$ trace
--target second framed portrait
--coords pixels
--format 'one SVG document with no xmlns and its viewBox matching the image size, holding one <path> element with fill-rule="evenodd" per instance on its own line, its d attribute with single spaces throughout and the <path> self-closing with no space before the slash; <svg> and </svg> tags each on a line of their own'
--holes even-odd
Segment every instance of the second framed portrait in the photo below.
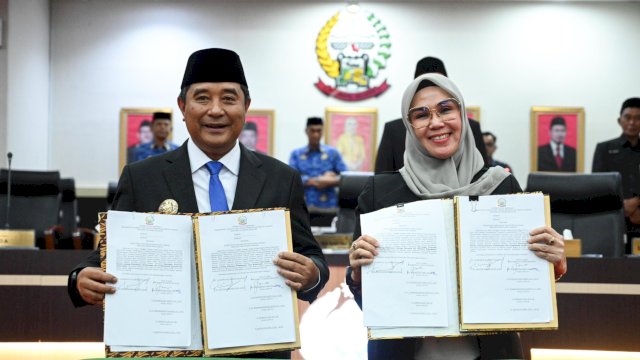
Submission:
<svg viewBox="0 0 640 360">
<path fill-rule="evenodd" d="M 584 125 L 585 117 L 583 108 L 548 107 L 531 107 L 531 171 L 566 172 L 574 173 L 584 171 Z"/>
<path fill-rule="evenodd" d="M 373 171 L 375 159 L 375 151 L 377 143 L 377 109 L 373 108 L 347 107 L 331 107 L 326 109 L 325 114 L 325 142 L 329 145 L 337 148 L 341 155 L 348 169 L 352 171 Z"/>
<path fill-rule="evenodd" d="M 479 106 L 466 106 L 467 117 L 470 119 L 476 120 L 476 121 L 480 122 L 480 115 L 481 115 Z"/>
<path fill-rule="evenodd" d="M 275 117 L 273 110 L 249 110 L 246 115 L 244 127 L 240 135 L 239 140 L 247 149 L 274 156 L 274 139 Z"/>
<path fill-rule="evenodd" d="M 127 164 L 138 160 L 138 153 L 142 146 L 152 143 L 154 139 L 154 134 L 152 128 L 152 121 L 155 114 L 169 120 L 171 128 L 172 108 L 121 108 L 120 115 L 119 168 L 120 170 Z M 171 130 L 168 135 L 167 140 L 171 140 L 172 135 Z"/>
</svg>

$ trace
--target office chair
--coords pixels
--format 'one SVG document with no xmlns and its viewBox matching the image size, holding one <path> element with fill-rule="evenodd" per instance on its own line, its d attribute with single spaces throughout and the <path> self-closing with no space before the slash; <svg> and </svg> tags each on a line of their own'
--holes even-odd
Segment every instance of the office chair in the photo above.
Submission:
<svg viewBox="0 0 640 360">
<path fill-rule="evenodd" d="M 356 217 L 355 209 L 357 205 L 357 200 L 359 195 L 362 191 L 372 173 L 367 173 L 343 172 L 341 175 L 339 187 L 339 203 L 338 216 L 336 226 L 336 233 L 353 233 L 354 229 L 355 229 Z"/>
<path fill-rule="evenodd" d="M 615 172 L 609 173 L 571 174 L 531 173 L 528 178 L 526 192 L 540 191 L 550 196 L 552 227 L 561 234 L 564 229 L 571 229 L 575 238 L 582 240 L 582 254 L 600 254 L 605 257 L 619 257 L 623 255 L 625 226 L 624 219 L 623 199 L 620 174 Z"/>
<path fill-rule="evenodd" d="M 45 231 L 45 249 L 92 249 L 94 243 L 95 231 L 91 229 L 83 228 L 78 227 L 79 222 L 75 183 L 74 178 L 62 178 L 60 182 L 61 203 L 59 211 L 59 217 L 57 225 Z"/>
<path fill-rule="evenodd" d="M 11 174 L 12 183 L 11 188 L 11 204 L 9 222 L 11 229 L 34 229 L 36 236 L 36 245 L 41 248 L 45 248 L 44 239 L 44 231 L 57 224 L 61 198 L 59 188 L 60 176 L 58 171 L 35 171 L 13 170 Z M 0 218 L 4 226 L 7 216 L 7 181 L 8 175 L 7 170 L 3 169 L 0 172 Z"/>
<path fill-rule="evenodd" d="M 117 187 L 118 183 L 113 181 L 109 181 L 111 182 L 108 182 L 107 195 L 107 210 L 111 210 L 113 202 L 117 191 Z"/>
</svg>

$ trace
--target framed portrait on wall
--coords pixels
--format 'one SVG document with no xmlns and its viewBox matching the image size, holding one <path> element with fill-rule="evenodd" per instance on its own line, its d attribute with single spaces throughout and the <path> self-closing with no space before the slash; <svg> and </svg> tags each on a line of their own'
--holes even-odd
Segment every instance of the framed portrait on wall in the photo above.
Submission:
<svg viewBox="0 0 640 360">
<path fill-rule="evenodd" d="M 467 117 L 470 119 L 476 120 L 476 121 L 480 122 L 480 107 L 478 106 L 466 106 Z"/>
<path fill-rule="evenodd" d="M 274 137 L 275 119 L 274 110 L 249 110 L 246 115 L 244 127 L 239 137 L 239 141 L 250 150 L 260 152 L 272 156 L 274 155 Z"/>
<path fill-rule="evenodd" d="M 352 171 L 373 171 L 375 160 L 375 154 L 377 142 L 377 108 L 349 107 L 330 107 L 325 109 L 325 142 L 329 145 L 337 148 L 341 155 L 348 169 Z"/>
<path fill-rule="evenodd" d="M 531 107 L 531 172 L 541 171 L 579 173 L 584 171 L 584 126 L 585 116 L 583 108 L 556 107 Z"/>
<path fill-rule="evenodd" d="M 172 114 L 172 108 L 121 108 L 120 114 L 119 167 L 120 170 L 127 164 L 135 161 L 135 149 L 141 145 L 149 143 L 153 141 L 153 133 L 151 127 L 151 123 L 154 113 L 159 112 Z M 173 134 L 170 134 L 168 140 L 171 140 Z"/>
</svg>

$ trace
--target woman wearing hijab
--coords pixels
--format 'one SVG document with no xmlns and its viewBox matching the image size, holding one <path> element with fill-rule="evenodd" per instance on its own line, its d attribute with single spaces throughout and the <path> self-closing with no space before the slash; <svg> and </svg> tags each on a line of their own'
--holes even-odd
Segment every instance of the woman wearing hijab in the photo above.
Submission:
<svg viewBox="0 0 640 360">
<path fill-rule="evenodd" d="M 522 192 L 517 180 L 502 167 L 485 168 L 482 156 L 475 146 L 473 136 L 467 121 L 464 100 L 456 85 L 447 77 L 435 73 L 423 75 L 415 79 L 404 92 L 402 103 L 403 122 L 407 130 L 404 166 L 398 172 L 378 174 L 371 178 L 358 199 L 358 215 L 398 204 L 427 199 L 452 198 L 457 195 L 475 195 L 508 194 Z M 521 346 L 516 332 L 489 335 L 442 338 L 383 340 L 369 340 L 369 359 L 470 359 L 523 358 Z M 358 216 L 353 242 L 349 252 L 350 267 L 347 272 L 347 283 L 361 307 L 361 266 L 371 264 L 377 254 L 378 240 L 361 232 Z M 549 226 L 532 229 L 528 242 L 530 251 L 553 264 L 557 280 L 566 272 L 563 237 Z"/>
</svg>

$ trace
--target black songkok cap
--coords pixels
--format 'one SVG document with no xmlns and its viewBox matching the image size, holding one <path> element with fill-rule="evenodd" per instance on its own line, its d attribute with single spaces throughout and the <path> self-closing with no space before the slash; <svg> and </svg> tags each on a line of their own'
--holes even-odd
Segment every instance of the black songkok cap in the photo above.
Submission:
<svg viewBox="0 0 640 360">
<path fill-rule="evenodd" d="M 564 118 L 559 116 L 553 118 L 550 124 L 550 128 L 556 125 L 561 125 L 565 127 L 566 127 L 566 122 Z"/>
<path fill-rule="evenodd" d="M 152 118 L 152 122 L 156 120 L 164 119 L 171 120 L 171 113 L 165 112 L 154 112 Z"/>
<path fill-rule="evenodd" d="M 432 86 L 439 86 L 429 80 L 422 80 L 419 84 L 416 90 L 416 93 L 421 90 L 427 87 Z"/>
<path fill-rule="evenodd" d="M 243 129 L 246 130 L 251 130 L 255 132 L 257 132 L 257 126 L 255 122 L 248 121 L 246 122 L 245 123 Z"/>
<path fill-rule="evenodd" d="M 182 89 L 194 83 L 205 82 L 234 82 L 248 87 L 241 62 L 239 56 L 234 52 L 230 50 L 217 48 L 198 50 L 189 56 L 181 86 Z"/>
<path fill-rule="evenodd" d="M 640 108 L 640 98 L 629 98 L 623 102 L 620 112 L 620 114 L 622 114 L 626 108 L 632 107 L 635 108 Z"/>
<path fill-rule="evenodd" d="M 314 125 L 323 125 L 323 121 L 322 118 L 318 117 L 309 117 L 307 120 L 307 126 Z"/>
<path fill-rule="evenodd" d="M 416 66 L 415 74 L 414 75 L 414 79 L 421 75 L 428 73 L 439 73 L 445 76 L 448 76 L 443 62 L 439 59 L 434 57 L 425 57 L 418 62 Z"/>
</svg>

